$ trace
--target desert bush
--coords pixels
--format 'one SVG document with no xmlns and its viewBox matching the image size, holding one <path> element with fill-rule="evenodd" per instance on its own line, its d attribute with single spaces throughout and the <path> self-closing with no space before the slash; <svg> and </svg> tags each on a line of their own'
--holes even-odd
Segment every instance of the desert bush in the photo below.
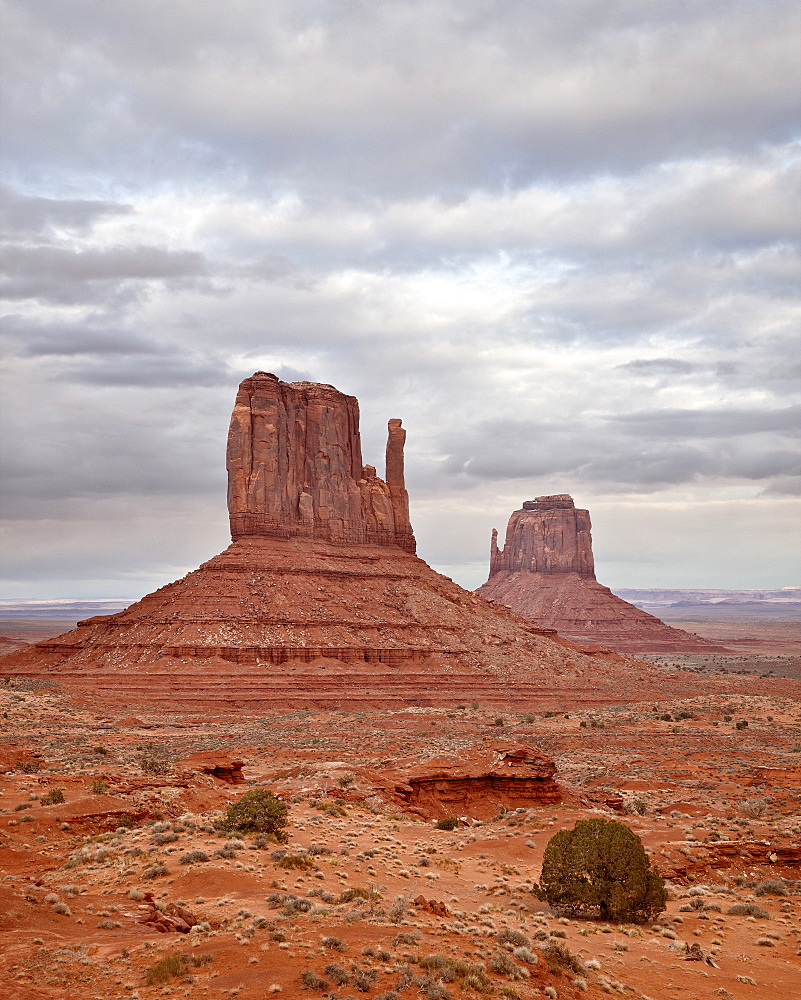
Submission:
<svg viewBox="0 0 801 1000">
<path fill-rule="evenodd" d="M 736 730 L 742 730 L 748 727 L 749 724 L 747 720 L 738 720 L 735 725 Z"/>
<path fill-rule="evenodd" d="M 146 971 L 145 977 L 147 986 L 163 984 L 167 983 L 171 978 L 183 975 L 186 970 L 186 965 L 179 953 L 171 953 Z"/>
<path fill-rule="evenodd" d="M 270 834 L 281 840 L 289 839 L 283 829 L 288 823 L 289 806 L 275 797 L 269 790 L 262 788 L 254 788 L 245 793 L 238 801 L 229 806 L 224 817 L 218 825 L 220 829 L 232 832 Z"/>
<path fill-rule="evenodd" d="M 330 847 L 313 843 L 307 848 L 308 854 L 313 856 L 324 855 L 328 855 L 334 853 Z"/>
<path fill-rule="evenodd" d="M 371 890 L 361 887 L 350 887 L 342 891 L 338 899 L 339 904 L 350 902 L 358 898 L 366 900 L 374 900 L 381 897 L 375 890 Z"/>
<path fill-rule="evenodd" d="M 756 884 L 753 890 L 754 895 L 759 896 L 769 894 L 779 896 L 786 896 L 787 894 L 785 883 L 783 879 L 768 879 Z"/>
<path fill-rule="evenodd" d="M 33 802 L 23 802 L 16 805 L 12 811 L 17 812 L 24 810 L 29 809 L 33 807 Z"/>
<path fill-rule="evenodd" d="M 528 937 L 518 930 L 510 928 L 505 928 L 497 933 L 498 941 L 502 944 L 510 944 L 516 947 L 526 947 L 530 946 L 530 941 Z"/>
<path fill-rule="evenodd" d="M 560 975 L 565 971 L 569 971 L 582 975 L 586 974 L 587 969 L 581 959 L 567 945 L 560 942 L 551 942 L 542 949 L 542 955 L 552 973 Z"/>
<path fill-rule="evenodd" d="M 770 799 L 763 797 L 756 797 L 743 800 L 737 805 L 741 813 L 750 818 L 758 818 L 763 814 L 770 804 Z"/>
<path fill-rule="evenodd" d="M 401 944 L 408 945 L 414 945 L 420 941 L 420 936 L 417 932 L 414 931 L 410 932 L 403 932 L 396 935 L 393 940 L 392 944 L 394 948 Z"/>
<path fill-rule="evenodd" d="M 333 936 L 322 937 L 321 945 L 326 949 L 344 953 L 347 949 L 347 946 L 341 938 Z"/>
<path fill-rule="evenodd" d="M 214 856 L 218 858 L 233 859 L 237 857 L 237 850 L 228 845 L 225 845 L 214 852 Z"/>
<path fill-rule="evenodd" d="M 324 979 L 319 976 L 312 970 L 303 970 L 300 975 L 300 979 L 302 988 L 311 990 L 324 991 L 328 989 L 330 984 Z"/>
<path fill-rule="evenodd" d="M 372 985 L 378 977 L 377 971 L 372 969 L 361 969 L 354 972 L 352 980 L 352 985 L 361 992 L 369 992 Z"/>
<path fill-rule="evenodd" d="M 109 786 L 105 780 L 99 778 L 92 781 L 90 787 L 91 794 L 104 795 L 108 793 Z"/>
<path fill-rule="evenodd" d="M 436 829 L 449 831 L 457 828 L 459 823 L 458 817 L 446 817 L 437 821 L 435 825 Z"/>
<path fill-rule="evenodd" d="M 667 894 L 662 878 L 651 868 L 640 838 L 621 822 L 594 818 L 577 821 L 573 829 L 559 831 L 549 842 L 545 850 L 540 884 L 535 888 L 536 895 L 554 907 L 585 915 L 599 914 L 602 919 L 642 922 L 652 918 L 665 909 Z"/>
<path fill-rule="evenodd" d="M 400 923 L 403 919 L 407 911 L 410 901 L 409 897 L 401 895 L 396 898 L 389 907 L 387 911 L 387 919 L 392 923 Z"/>
<path fill-rule="evenodd" d="M 71 916 L 71 911 L 68 905 L 64 902 L 58 901 L 53 906 L 53 912 L 58 913 L 56 914 L 67 916 Z"/>
<path fill-rule="evenodd" d="M 171 978 L 185 976 L 190 967 L 198 968 L 205 965 L 214 960 L 211 955 L 190 955 L 174 952 L 167 955 L 159 962 L 146 971 L 145 976 L 147 985 L 162 985 L 168 982 Z"/>
<path fill-rule="evenodd" d="M 60 804 L 65 802 L 63 790 L 56 788 L 52 788 L 45 795 L 40 798 L 40 804 L 46 806 Z"/>
<path fill-rule="evenodd" d="M 507 952 L 500 951 L 494 954 L 490 960 L 489 965 L 490 970 L 511 979 L 518 979 L 527 978 L 529 974 L 527 970 L 522 969 Z"/>
<path fill-rule="evenodd" d="M 752 916 L 759 919 L 770 919 L 770 914 L 756 903 L 748 902 L 744 902 L 735 904 L 727 910 L 727 915 L 741 915 Z"/>
<path fill-rule="evenodd" d="M 156 865 L 143 870 L 142 877 L 146 879 L 152 879 L 158 877 L 164 876 L 169 874 L 169 871 L 165 865 Z"/>
<path fill-rule="evenodd" d="M 648 808 L 648 803 L 644 798 L 629 799 L 625 804 L 626 812 L 631 815 L 646 815 Z"/>
<path fill-rule="evenodd" d="M 323 971 L 334 984 L 340 986 L 345 984 L 348 979 L 348 973 L 342 966 L 336 963 L 329 963 L 324 967 Z"/>
<path fill-rule="evenodd" d="M 154 834 L 151 842 L 155 845 L 160 846 L 177 841 L 179 839 L 177 834 L 170 831 Z"/>
<path fill-rule="evenodd" d="M 159 775 L 167 774 L 171 769 L 171 765 L 169 761 L 152 755 L 144 755 L 138 759 L 137 763 L 144 772 Z"/>
<path fill-rule="evenodd" d="M 182 855 L 179 860 L 179 864 L 186 865 L 208 862 L 210 857 L 202 850 L 192 850 Z"/>
<path fill-rule="evenodd" d="M 278 866 L 287 870 L 297 870 L 304 871 L 317 870 L 317 867 L 309 856 L 298 854 L 286 854 L 280 858 L 276 862 Z"/>
</svg>

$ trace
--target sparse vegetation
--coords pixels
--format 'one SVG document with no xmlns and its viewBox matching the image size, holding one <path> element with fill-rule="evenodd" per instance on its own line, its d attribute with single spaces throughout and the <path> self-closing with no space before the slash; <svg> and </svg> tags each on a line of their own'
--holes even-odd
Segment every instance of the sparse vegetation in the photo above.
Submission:
<svg viewBox="0 0 801 1000">
<path fill-rule="evenodd" d="M 460 823 L 457 817 L 446 817 L 438 820 L 435 824 L 436 829 L 448 831 L 456 829 Z"/>
</svg>

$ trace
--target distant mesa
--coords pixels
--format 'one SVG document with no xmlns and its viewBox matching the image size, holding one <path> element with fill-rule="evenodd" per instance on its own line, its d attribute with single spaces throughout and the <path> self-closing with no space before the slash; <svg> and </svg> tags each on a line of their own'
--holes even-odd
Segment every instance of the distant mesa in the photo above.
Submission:
<svg viewBox="0 0 801 1000">
<path fill-rule="evenodd" d="M 727 652 L 725 648 L 673 627 L 618 597 L 596 581 L 592 545 L 590 514 L 587 510 L 576 508 L 570 494 L 558 494 L 524 502 L 521 509 L 513 512 L 509 520 L 503 549 L 498 549 L 496 529 L 492 531 L 489 580 L 475 591 L 484 598 L 503 604 L 541 625 L 553 628 L 574 642 L 597 644 L 619 652 L 638 653 L 682 653 Z"/>
<path fill-rule="evenodd" d="M 107 702 L 153 706 L 178 712 L 253 711 L 290 707 L 324 708 L 399 707 L 471 703 L 560 709 L 566 705 L 606 705 L 620 701 L 619 685 L 611 679 L 610 664 L 626 672 L 642 697 L 661 696 L 667 684 L 644 664 L 603 651 L 588 656 L 553 631 L 500 606 L 491 605 L 437 573 L 416 556 L 404 478 L 404 432 L 400 419 L 389 420 L 385 480 L 362 459 L 357 400 L 327 385 L 306 382 L 284 383 L 271 373 L 258 372 L 240 384 L 231 420 L 227 449 L 228 499 L 232 545 L 196 570 L 117 613 L 83 620 L 74 630 L 9 654 L 2 659 L 2 672 L 57 679 Z M 569 528 L 575 551 L 569 568 L 592 577 L 591 549 L 569 525 L 577 523 L 572 503 L 554 508 L 554 517 L 566 519 L 559 550 L 566 553 Z M 600 656 L 604 663 L 603 679 L 591 684 Z"/>
</svg>

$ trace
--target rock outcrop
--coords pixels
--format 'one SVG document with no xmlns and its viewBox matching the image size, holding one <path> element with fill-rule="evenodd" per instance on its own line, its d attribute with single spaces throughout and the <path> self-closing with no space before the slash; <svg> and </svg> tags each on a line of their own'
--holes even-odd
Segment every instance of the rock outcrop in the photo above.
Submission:
<svg viewBox="0 0 801 1000">
<path fill-rule="evenodd" d="M 240 384 L 230 428 L 227 457 L 232 545 L 196 570 L 115 614 L 88 618 L 71 631 L 2 657 L 2 673 L 52 678 L 110 702 L 203 713 L 257 711 L 294 706 L 349 708 L 457 704 L 464 701 L 550 710 L 581 704 L 601 706 L 621 700 L 615 671 L 627 671 L 627 697 L 660 697 L 668 685 L 644 664 L 601 651 L 589 656 L 549 628 L 536 625 L 506 608 L 491 605 L 437 573 L 415 555 L 403 466 L 404 431 L 398 419 L 389 420 L 385 481 L 362 462 L 357 401 L 327 385 L 281 382 L 273 374 L 257 373 Z"/>
<path fill-rule="evenodd" d="M 396 776 L 391 788 L 409 810 L 432 819 L 451 817 L 478 819 L 490 819 L 503 809 L 540 807 L 558 804 L 562 799 L 562 793 L 554 778 L 557 770 L 555 762 L 535 748 L 525 744 L 488 741 L 485 745 L 456 756 L 436 757 L 411 768 Z"/>
<path fill-rule="evenodd" d="M 258 372 L 240 384 L 230 424 L 227 450 L 228 502 L 232 540 L 251 536 L 277 538 L 303 537 L 355 544 L 395 545 L 414 553 L 415 548 L 404 481 L 404 432 L 399 419 L 390 419 L 386 458 L 387 482 L 377 477 L 375 467 L 362 464 L 358 401 L 327 385 L 303 382 L 289 384 L 268 373 Z"/>
<path fill-rule="evenodd" d="M 576 642 L 597 644 L 621 652 L 640 653 L 675 652 L 680 653 L 727 652 L 725 648 L 667 624 L 616 596 L 595 579 L 590 516 L 588 510 L 576 509 L 572 498 L 565 493 L 524 502 L 521 509 L 513 512 L 509 520 L 503 549 L 498 549 L 496 529 L 492 531 L 489 580 L 475 591 L 486 599 L 501 603 L 542 625 L 554 628 L 562 635 Z"/>
</svg>

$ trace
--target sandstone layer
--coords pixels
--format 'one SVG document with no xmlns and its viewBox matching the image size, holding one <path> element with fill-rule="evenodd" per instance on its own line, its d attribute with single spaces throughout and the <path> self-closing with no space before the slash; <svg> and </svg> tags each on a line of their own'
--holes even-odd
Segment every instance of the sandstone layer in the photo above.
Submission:
<svg viewBox="0 0 801 1000">
<path fill-rule="evenodd" d="M 597 644 L 619 652 L 640 653 L 674 652 L 679 653 L 726 652 L 725 648 L 673 627 L 618 597 L 595 579 L 590 516 L 588 510 L 576 509 L 572 498 L 567 493 L 524 502 L 521 509 L 513 512 L 509 520 L 503 549 L 498 549 L 496 529 L 492 532 L 489 580 L 475 591 L 486 599 L 501 603 L 540 624 L 554 629 L 575 642 Z"/>
<path fill-rule="evenodd" d="M 407 770 L 397 778 L 391 788 L 409 811 L 430 818 L 452 817 L 487 820 L 508 809 L 552 806 L 562 801 L 562 792 L 555 780 L 557 768 L 553 760 L 535 748 L 523 743 L 490 741 L 483 746 L 457 754 L 436 757 Z"/>
<path fill-rule="evenodd" d="M 357 400 L 325 385 L 280 382 L 273 374 L 257 373 L 240 385 L 230 427 L 227 456 L 232 545 L 185 577 L 154 592 L 119 613 L 85 619 L 76 629 L 3 657 L 3 673 L 51 678 L 100 693 L 111 702 L 162 704 L 178 710 L 213 709 L 255 710 L 278 706 L 392 706 L 448 704 L 466 700 L 554 709 L 570 704 L 606 704 L 621 698 L 614 673 L 626 672 L 628 695 L 655 696 L 663 682 L 643 664 L 606 654 L 587 655 L 553 631 L 473 595 L 437 573 L 415 555 L 403 469 L 404 432 L 399 419 L 389 420 L 385 481 L 362 461 Z"/>
</svg>

